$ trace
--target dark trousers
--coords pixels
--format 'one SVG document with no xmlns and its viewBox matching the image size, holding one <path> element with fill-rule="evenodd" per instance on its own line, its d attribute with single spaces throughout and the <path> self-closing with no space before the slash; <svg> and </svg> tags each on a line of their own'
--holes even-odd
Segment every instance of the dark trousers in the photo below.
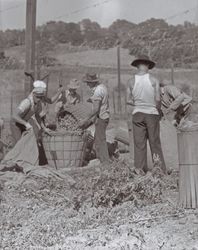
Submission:
<svg viewBox="0 0 198 250">
<path fill-rule="evenodd" d="M 134 155 L 135 167 L 143 170 L 146 172 L 148 171 L 147 160 L 147 139 L 149 142 L 153 160 L 155 155 L 159 157 L 161 162 L 161 166 L 164 172 L 166 172 L 166 168 L 164 160 L 164 158 L 161 146 L 160 135 L 160 119 L 159 115 L 155 115 L 140 113 L 140 112 L 133 115 L 133 124 L 134 146 Z"/>
<path fill-rule="evenodd" d="M 176 112 L 175 117 L 174 117 L 177 123 L 178 124 L 179 124 L 182 118 L 186 117 L 190 114 L 192 106 L 191 104 L 186 104 L 188 105 L 184 106 L 181 104 L 176 110 Z"/>
<path fill-rule="evenodd" d="M 106 130 L 109 120 L 110 119 L 103 119 L 97 118 L 96 122 L 95 123 L 95 138 L 94 138 L 96 154 L 97 158 L 99 159 L 101 163 L 109 161 L 109 157 L 108 148 L 106 140 Z"/>
</svg>

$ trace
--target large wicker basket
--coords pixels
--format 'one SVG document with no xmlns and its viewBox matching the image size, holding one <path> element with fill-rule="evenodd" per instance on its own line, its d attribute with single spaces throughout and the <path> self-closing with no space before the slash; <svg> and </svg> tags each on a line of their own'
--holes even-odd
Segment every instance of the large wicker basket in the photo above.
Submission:
<svg viewBox="0 0 198 250">
<path fill-rule="evenodd" d="M 46 155 L 48 162 L 48 164 L 57 168 L 77 167 L 81 167 L 83 162 L 83 160 L 85 153 L 87 141 L 87 134 L 85 133 L 81 135 L 78 135 L 74 133 L 66 132 L 53 132 L 49 135 L 44 134 L 43 137 L 43 143 Z"/>
</svg>

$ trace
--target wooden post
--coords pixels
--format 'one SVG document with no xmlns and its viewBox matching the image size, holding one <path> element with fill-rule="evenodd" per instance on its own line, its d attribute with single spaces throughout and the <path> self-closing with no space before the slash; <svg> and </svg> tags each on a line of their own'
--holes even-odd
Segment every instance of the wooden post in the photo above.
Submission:
<svg viewBox="0 0 198 250">
<path fill-rule="evenodd" d="M 127 121 L 128 129 L 129 141 L 129 145 L 130 159 L 133 160 L 134 160 L 134 146 L 133 131 L 132 116 L 130 115 Z"/>
<path fill-rule="evenodd" d="M 120 45 L 118 45 L 117 48 L 117 64 L 118 80 L 118 114 L 120 115 L 122 110 L 121 103 L 121 84 L 120 69 Z"/>
<path fill-rule="evenodd" d="M 125 106 L 125 116 L 127 113 L 127 94 L 125 90 L 124 99 L 125 97 L 124 102 L 124 106 L 125 104 L 124 108 Z"/>
<path fill-rule="evenodd" d="M 36 45 L 36 51 L 35 53 L 36 57 L 35 62 L 36 60 L 35 75 L 35 79 L 40 79 L 41 77 L 41 69 L 40 54 L 40 43 L 39 41 Z"/>
<path fill-rule="evenodd" d="M 11 118 L 13 115 L 13 91 L 11 89 L 11 94 L 10 98 L 11 96 L 11 100 L 10 113 Z"/>
<path fill-rule="evenodd" d="M 36 6 L 37 0 L 26 0 L 26 24 L 25 41 L 26 49 L 25 47 L 26 52 L 25 65 L 25 71 L 27 72 L 31 72 L 34 76 L 35 72 L 35 43 L 36 23 Z M 25 88 L 24 86 L 25 91 L 25 95 L 28 95 L 32 89 L 32 81 L 29 76 L 28 78 L 26 75 L 25 82 Z"/>
<path fill-rule="evenodd" d="M 174 79 L 174 63 L 172 59 L 171 64 L 171 80 L 173 86 L 175 84 Z"/>
<path fill-rule="evenodd" d="M 113 104 L 114 114 L 116 114 L 116 109 L 115 98 L 115 94 L 114 89 L 112 93 L 113 99 Z"/>
<path fill-rule="evenodd" d="M 45 82 L 46 82 L 46 96 L 48 96 L 49 88 L 49 79 L 50 75 L 48 75 Z"/>
<path fill-rule="evenodd" d="M 84 96 L 83 90 L 83 86 L 81 84 L 80 91 L 80 95 L 82 104 L 84 101 L 83 95 Z"/>
<path fill-rule="evenodd" d="M 63 72 L 64 71 L 60 70 L 58 78 L 59 86 L 60 87 L 64 86 L 63 85 Z"/>
</svg>

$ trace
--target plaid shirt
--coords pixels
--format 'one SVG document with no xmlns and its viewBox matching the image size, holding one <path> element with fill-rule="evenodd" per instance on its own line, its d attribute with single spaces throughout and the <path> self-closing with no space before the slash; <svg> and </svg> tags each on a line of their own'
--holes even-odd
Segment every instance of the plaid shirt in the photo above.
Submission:
<svg viewBox="0 0 198 250">
<path fill-rule="evenodd" d="M 176 110 L 181 104 L 184 106 L 188 105 L 192 100 L 192 98 L 180 90 L 176 87 L 172 85 L 168 85 L 161 88 L 161 96 L 162 104 L 164 108 L 169 108 L 173 110 Z"/>
</svg>

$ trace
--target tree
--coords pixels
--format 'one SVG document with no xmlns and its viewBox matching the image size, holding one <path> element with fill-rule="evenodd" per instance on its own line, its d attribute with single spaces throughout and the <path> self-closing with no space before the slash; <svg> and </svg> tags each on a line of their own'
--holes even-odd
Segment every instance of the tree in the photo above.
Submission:
<svg viewBox="0 0 198 250">
<path fill-rule="evenodd" d="M 83 20 L 79 23 L 81 32 L 84 37 L 84 39 L 88 42 L 95 40 L 98 40 L 96 39 L 101 38 L 102 34 L 102 30 L 99 24 L 95 22 L 93 22 L 89 19 L 85 19 Z"/>
</svg>

